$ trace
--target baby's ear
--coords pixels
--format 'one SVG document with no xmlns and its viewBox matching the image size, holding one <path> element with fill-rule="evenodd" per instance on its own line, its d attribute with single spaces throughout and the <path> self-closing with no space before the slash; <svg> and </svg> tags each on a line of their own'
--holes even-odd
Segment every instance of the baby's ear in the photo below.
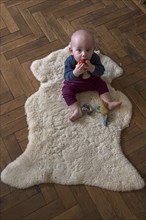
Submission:
<svg viewBox="0 0 146 220">
<path fill-rule="evenodd" d="M 72 54 L 71 42 L 70 44 L 69 42 L 68 48 L 70 53 Z"/>
</svg>

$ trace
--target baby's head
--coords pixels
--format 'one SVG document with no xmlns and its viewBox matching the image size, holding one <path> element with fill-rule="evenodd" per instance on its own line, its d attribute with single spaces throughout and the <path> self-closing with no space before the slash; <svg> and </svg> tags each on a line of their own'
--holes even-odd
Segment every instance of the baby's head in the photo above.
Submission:
<svg viewBox="0 0 146 220">
<path fill-rule="evenodd" d="M 90 60 L 93 54 L 95 45 L 93 35 L 92 37 L 91 33 L 85 30 L 79 30 L 75 32 L 74 32 L 72 36 L 71 35 L 70 50 L 71 54 L 72 54 L 77 62 L 79 62 L 79 60 L 84 59 Z"/>
</svg>

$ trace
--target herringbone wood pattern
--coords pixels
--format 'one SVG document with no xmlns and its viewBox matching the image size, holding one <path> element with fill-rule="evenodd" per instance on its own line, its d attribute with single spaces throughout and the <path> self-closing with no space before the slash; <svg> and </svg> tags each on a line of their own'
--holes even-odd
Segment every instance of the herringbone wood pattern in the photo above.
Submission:
<svg viewBox="0 0 146 220">
<path fill-rule="evenodd" d="M 1 102 L 1 129 L 1 170 L 3 170 L 7 164 L 17 158 L 24 150 L 28 142 L 27 137 L 28 133 L 26 119 L 24 111 L 24 104 L 27 98 L 39 89 L 39 83 L 33 76 L 29 68 L 32 61 L 43 57 L 47 55 L 52 51 L 65 47 L 68 43 L 71 35 L 74 31 L 80 28 L 88 29 L 92 31 L 96 39 L 98 47 L 105 54 L 109 56 L 124 68 L 124 75 L 113 82 L 113 86 L 128 96 L 133 105 L 133 116 L 129 127 L 123 131 L 121 139 L 122 148 L 126 156 L 137 169 L 145 180 L 146 174 L 145 135 L 146 115 L 145 102 L 146 96 L 145 73 L 145 54 L 146 50 L 145 43 L 146 38 L 145 25 L 145 5 L 139 0 L 1 0 L 1 23 L 0 27 L 1 31 L 1 86 L 0 90 Z M 20 219 L 70 220 L 142 220 L 146 219 L 145 206 L 145 189 L 132 192 L 121 193 L 104 190 L 97 187 L 79 186 L 65 186 L 53 184 L 44 184 L 24 190 L 18 190 L 1 183 L 1 219 L 7 219 L 15 220 Z"/>
</svg>

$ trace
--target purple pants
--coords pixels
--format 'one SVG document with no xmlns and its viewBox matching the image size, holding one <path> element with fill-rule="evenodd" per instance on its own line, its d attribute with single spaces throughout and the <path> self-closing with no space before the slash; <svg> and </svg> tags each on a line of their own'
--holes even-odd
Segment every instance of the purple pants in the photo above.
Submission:
<svg viewBox="0 0 146 220">
<path fill-rule="evenodd" d="M 65 80 L 64 83 L 62 90 L 62 94 L 68 106 L 69 106 L 76 102 L 77 101 L 76 96 L 77 92 L 78 93 L 89 91 L 96 91 L 101 95 L 109 91 L 106 84 L 104 80 L 101 79 L 101 78 L 94 75 L 91 75 L 90 78 L 86 79 L 82 79 L 74 81 L 69 81 Z"/>
</svg>

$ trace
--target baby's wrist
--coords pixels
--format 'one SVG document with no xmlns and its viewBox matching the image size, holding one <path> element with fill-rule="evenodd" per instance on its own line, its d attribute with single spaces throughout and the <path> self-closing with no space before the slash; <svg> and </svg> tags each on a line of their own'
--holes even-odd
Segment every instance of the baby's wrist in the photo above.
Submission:
<svg viewBox="0 0 146 220">
<path fill-rule="evenodd" d="M 95 67 L 96 66 L 92 65 L 92 68 L 90 72 L 93 73 L 95 71 Z"/>
<path fill-rule="evenodd" d="M 73 73 L 77 78 L 79 75 L 74 69 Z"/>
</svg>

